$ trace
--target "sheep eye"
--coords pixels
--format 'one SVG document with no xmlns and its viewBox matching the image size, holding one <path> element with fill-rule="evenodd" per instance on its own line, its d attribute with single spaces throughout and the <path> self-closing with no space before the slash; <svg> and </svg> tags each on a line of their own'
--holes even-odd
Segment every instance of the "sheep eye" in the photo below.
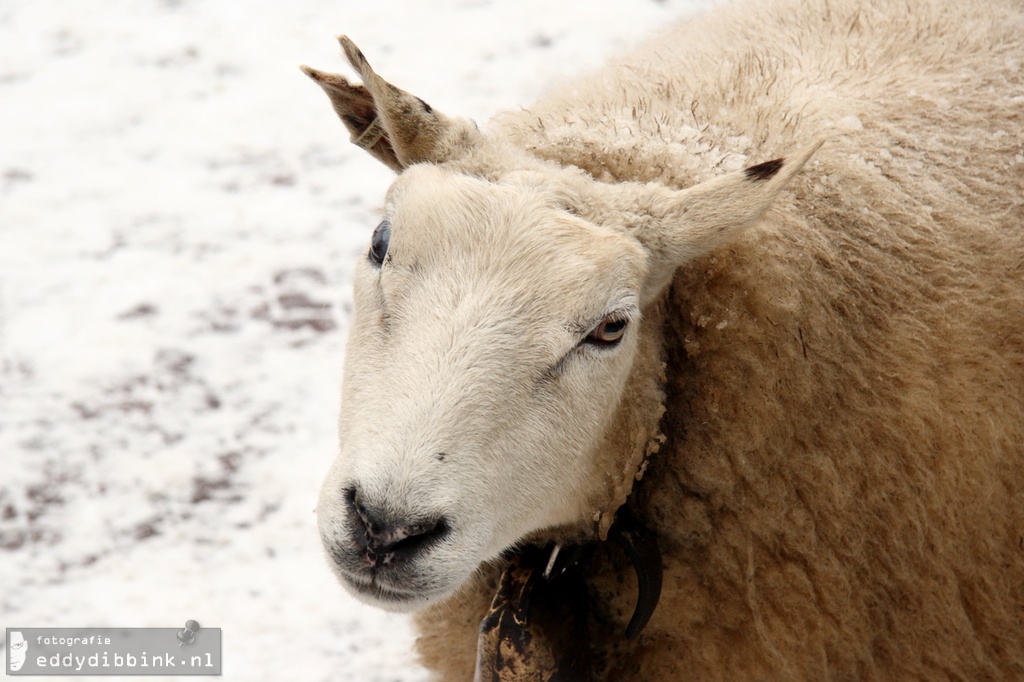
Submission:
<svg viewBox="0 0 1024 682">
<path fill-rule="evenodd" d="M 613 346 L 619 343 L 624 336 L 628 321 L 622 318 L 613 316 L 608 316 L 587 335 L 585 342 L 593 345 L 607 347 Z"/>
<path fill-rule="evenodd" d="M 389 221 L 385 219 L 377 226 L 372 236 L 370 249 L 368 255 L 369 260 L 377 267 L 381 266 L 387 253 L 391 234 L 391 226 Z"/>
</svg>

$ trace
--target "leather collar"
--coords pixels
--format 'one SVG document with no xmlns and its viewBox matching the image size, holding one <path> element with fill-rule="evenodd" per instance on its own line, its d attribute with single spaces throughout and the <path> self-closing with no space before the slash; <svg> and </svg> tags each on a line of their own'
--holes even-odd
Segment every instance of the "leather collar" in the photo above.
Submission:
<svg viewBox="0 0 1024 682">
<path fill-rule="evenodd" d="M 565 547 L 558 545 L 544 547 L 528 546 L 512 555 L 500 578 L 499 585 L 488 612 L 480 624 L 474 682 L 516 682 L 541 679 L 551 682 L 590 679 L 591 654 L 587 645 L 587 623 L 589 596 L 582 571 L 596 543 Z M 623 636 L 629 640 L 635 639 L 647 624 L 657 606 L 662 586 L 662 559 L 655 535 L 621 507 L 608 536 L 625 552 L 637 574 L 638 594 L 633 614 Z"/>
</svg>

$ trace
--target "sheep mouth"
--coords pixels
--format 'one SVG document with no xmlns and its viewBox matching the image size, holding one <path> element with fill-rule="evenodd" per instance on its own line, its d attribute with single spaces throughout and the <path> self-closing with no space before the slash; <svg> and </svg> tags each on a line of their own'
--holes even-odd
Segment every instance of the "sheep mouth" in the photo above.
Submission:
<svg viewBox="0 0 1024 682">
<path fill-rule="evenodd" d="M 345 587 L 355 596 L 369 603 L 385 608 L 390 604 L 393 609 L 411 608 L 417 603 L 424 603 L 431 600 L 436 594 L 428 585 L 424 585 L 425 579 L 413 566 L 405 565 L 396 566 L 386 563 L 369 565 L 361 552 L 335 547 L 329 549 L 335 567 L 337 576 Z"/>
<path fill-rule="evenodd" d="M 350 579 L 346 581 L 350 587 L 361 595 L 372 598 L 376 600 L 394 602 L 407 602 L 417 599 L 417 594 L 408 592 L 395 590 L 384 586 L 374 581 L 368 583 L 358 582 Z"/>
<path fill-rule="evenodd" d="M 342 582 L 354 596 L 366 602 L 387 610 L 402 612 L 408 611 L 431 601 L 437 595 L 421 589 L 405 589 L 383 584 L 375 577 L 367 577 L 363 575 L 355 576 L 347 572 L 341 572 Z"/>
</svg>

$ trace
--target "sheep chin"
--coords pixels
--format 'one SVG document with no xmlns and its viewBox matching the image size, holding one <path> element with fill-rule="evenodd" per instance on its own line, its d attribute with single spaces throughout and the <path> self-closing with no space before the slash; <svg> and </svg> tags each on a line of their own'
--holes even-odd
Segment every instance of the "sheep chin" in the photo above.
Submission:
<svg viewBox="0 0 1024 682">
<path fill-rule="evenodd" d="M 387 611 L 397 613 L 409 613 L 417 610 L 427 605 L 432 601 L 422 593 L 406 592 L 397 591 L 374 584 L 364 584 L 343 578 L 342 583 L 348 593 L 358 600 L 368 605 Z"/>
<path fill-rule="evenodd" d="M 430 588 L 417 587 L 405 589 L 384 585 L 372 578 L 368 580 L 363 576 L 352 576 L 340 571 L 338 575 L 343 586 L 349 594 L 361 602 L 388 612 L 399 613 L 412 613 L 448 597 L 459 589 L 465 580 L 454 581 L 445 586 L 438 585 L 436 579 L 432 581 Z"/>
</svg>

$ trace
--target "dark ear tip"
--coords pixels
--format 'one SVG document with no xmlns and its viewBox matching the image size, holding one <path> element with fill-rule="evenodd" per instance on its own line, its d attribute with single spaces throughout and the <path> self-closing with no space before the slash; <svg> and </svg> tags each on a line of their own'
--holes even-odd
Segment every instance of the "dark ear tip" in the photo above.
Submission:
<svg viewBox="0 0 1024 682">
<path fill-rule="evenodd" d="M 750 180 L 756 182 L 768 180 L 777 174 L 782 168 L 785 162 L 785 158 L 780 158 L 761 163 L 744 169 L 745 176 Z"/>
</svg>

